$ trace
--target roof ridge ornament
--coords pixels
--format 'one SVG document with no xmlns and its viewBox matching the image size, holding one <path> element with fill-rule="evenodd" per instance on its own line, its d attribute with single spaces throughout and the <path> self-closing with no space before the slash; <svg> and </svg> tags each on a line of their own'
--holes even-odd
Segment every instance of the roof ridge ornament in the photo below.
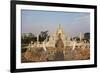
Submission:
<svg viewBox="0 0 100 73">
<path fill-rule="evenodd" d="M 59 23 L 59 28 L 60 30 L 61 26 Z"/>
</svg>

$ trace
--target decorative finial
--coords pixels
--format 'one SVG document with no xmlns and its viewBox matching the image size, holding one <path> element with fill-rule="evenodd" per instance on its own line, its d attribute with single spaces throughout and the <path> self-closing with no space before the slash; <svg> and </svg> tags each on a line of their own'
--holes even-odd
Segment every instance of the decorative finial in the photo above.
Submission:
<svg viewBox="0 0 100 73">
<path fill-rule="evenodd" d="M 59 30 L 61 27 L 59 23 L 59 25 Z"/>
</svg>

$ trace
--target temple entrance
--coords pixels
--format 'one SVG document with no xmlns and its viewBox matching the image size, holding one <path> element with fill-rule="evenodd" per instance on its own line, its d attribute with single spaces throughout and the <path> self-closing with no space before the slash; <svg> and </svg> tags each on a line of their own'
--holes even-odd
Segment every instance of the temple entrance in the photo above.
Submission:
<svg viewBox="0 0 100 73">
<path fill-rule="evenodd" d="M 57 61 L 64 60 L 64 56 L 63 52 L 64 44 L 61 38 L 61 34 L 59 34 L 58 37 L 58 39 L 55 45 L 56 50 L 55 55 L 55 60 Z"/>
<path fill-rule="evenodd" d="M 61 34 L 59 34 L 58 37 L 58 39 L 55 45 L 55 47 L 60 49 L 63 48 L 64 48 L 64 44 L 61 38 Z"/>
</svg>

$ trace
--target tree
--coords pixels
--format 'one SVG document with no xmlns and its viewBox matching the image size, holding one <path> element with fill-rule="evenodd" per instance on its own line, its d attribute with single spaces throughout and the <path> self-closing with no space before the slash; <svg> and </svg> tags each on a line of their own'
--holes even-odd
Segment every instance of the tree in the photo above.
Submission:
<svg viewBox="0 0 100 73">
<path fill-rule="evenodd" d="M 26 34 L 28 35 L 24 34 L 25 35 L 21 37 L 21 42 L 24 44 L 29 44 L 32 40 L 33 42 L 33 44 L 36 40 L 36 36 L 34 34 L 30 33 Z"/>
<path fill-rule="evenodd" d="M 80 41 L 80 38 L 78 37 L 73 37 L 74 40 L 79 41 Z"/>
<path fill-rule="evenodd" d="M 49 31 L 41 31 L 39 35 L 39 41 L 42 42 L 47 38 L 49 37 L 48 32 Z"/>
<path fill-rule="evenodd" d="M 90 33 L 86 32 L 88 33 L 84 33 L 84 41 L 85 39 L 88 43 L 90 40 Z"/>
</svg>

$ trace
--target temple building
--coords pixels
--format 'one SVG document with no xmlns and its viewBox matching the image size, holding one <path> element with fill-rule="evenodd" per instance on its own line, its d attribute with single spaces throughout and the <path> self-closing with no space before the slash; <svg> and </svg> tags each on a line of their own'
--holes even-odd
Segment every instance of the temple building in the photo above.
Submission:
<svg viewBox="0 0 100 73">
<path fill-rule="evenodd" d="M 91 47 L 89 45 L 91 44 L 87 43 L 86 44 L 83 40 L 82 42 L 83 37 L 82 33 L 79 34 L 79 38 L 80 40 L 78 43 L 75 39 L 73 40 L 69 39 L 72 38 L 67 34 L 66 34 L 63 29 L 59 24 L 59 26 L 55 32 L 51 35 L 50 36 L 48 41 L 47 42 L 47 37 L 42 43 L 42 45 L 39 41 L 39 37 L 37 35 L 37 41 L 38 42 L 34 43 L 33 47 L 36 47 L 37 44 L 37 47 L 47 47 L 58 48 L 58 46 L 62 48 L 71 47 L 72 48 L 79 47 L 83 47 L 84 48 L 86 46 Z"/>
<path fill-rule="evenodd" d="M 32 40 L 30 44 L 29 42 L 29 45 L 26 47 L 24 47 L 28 49 L 27 50 L 24 54 L 25 55 L 21 55 L 26 59 L 26 63 L 27 61 L 36 62 L 51 61 L 56 61 L 71 60 L 83 60 L 90 59 L 90 45 L 89 41 L 88 43 L 83 41 L 82 38 L 83 40 L 83 36 L 80 32 L 79 37 L 80 40 L 77 42 L 77 40 L 73 39 L 74 40 L 69 39 L 73 37 L 71 37 L 67 34 L 66 34 L 63 29 L 59 24 L 59 26 L 55 32 L 51 35 L 50 36 L 50 37 L 45 39 L 41 44 L 39 41 L 39 37 L 37 34 L 37 42 L 33 43 L 32 44 Z M 47 40 L 48 39 L 50 40 Z"/>
<path fill-rule="evenodd" d="M 65 46 L 69 45 L 70 41 L 70 37 L 67 35 L 65 33 L 63 29 L 64 28 L 61 28 L 60 24 L 59 26 L 55 32 L 51 35 L 48 42 L 46 42 L 46 46 L 49 47 L 55 47 L 53 48 L 57 47 L 58 41 L 59 41 L 63 42 L 60 44 L 64 45 L 61 47 L 67 47 Z"/>
</svg>

